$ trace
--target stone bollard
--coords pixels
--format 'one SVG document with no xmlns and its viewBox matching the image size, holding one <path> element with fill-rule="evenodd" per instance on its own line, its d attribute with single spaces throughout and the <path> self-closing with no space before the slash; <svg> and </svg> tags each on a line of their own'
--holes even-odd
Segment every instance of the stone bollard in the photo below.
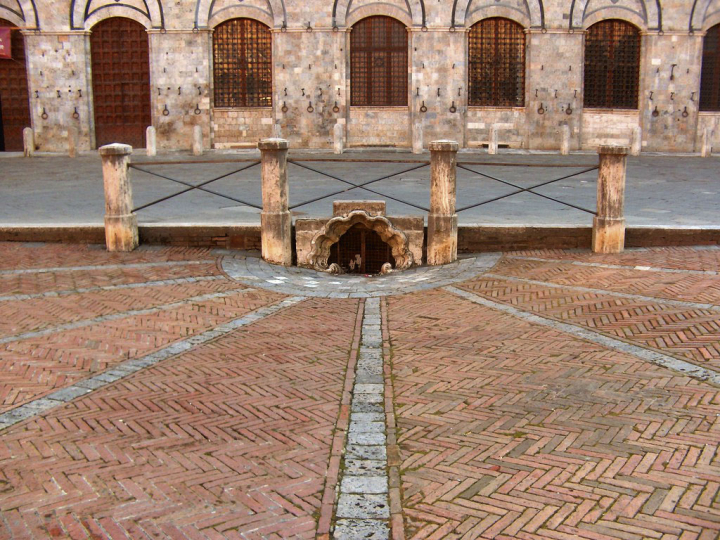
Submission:
<svg viewBox="0 0 720 540">
<path fill-rule="evenodd" d="M 108 251 L 131 251 L 137 247 L 139 243 L 137 217 L 132 211 L 132 193 L 128 167 L 132 150 L 132 146 L 121 144 L 111 144 L 98 148 L 102 163 L 105 198 L 105 228 L 106 246 Z"/>
<path fill-rule="evenodd" d="M 334 154 L 342 154 L 344 150 L 344 126 L 338 122 L 334 126 L 333 130 L 334 150 Z"/>
<path fill-rule="evenodd" d="M 261 215 L 261 248 L 262 258 L 270 263 L 288 266 L 292 264 L 291 229 L 291 215 L 288 209 L 288 191 L 287 164 L 288 142 L 283 139 L 262 139 L 258 144 L 261 154 L 262 193 L 263 207 Z"/>
<path fill-rule="evenodd" d="M 282 127 L 280 123 L 274 123 L 273 126 L 273 138 L 282 138 Z"/>
<path fill-rule="evenodd" d="M 79 133 L 76 127 L 69 127 L 68 130 L 68 156 L 72 158 L 77 157 L 78 151 L 79 137 Z"/>
<path fill-rule="evenodd" d="M 146 127 L 146 152 L 147 156 L 157 156 L 157 143 L 156 128 L 152 126 Z"/>
<path fill-rule="evenodd" d="M 23 135 L 24 157 L 31 157 L 34 155 L 35 149 L 34 131 L 31 127 L 27 127 L 23 129 Z"/>
<path fill-rule="evenodd" d="M 457 236 L 456 191 L 457 153 L 460 145 L 454 141 L 439 140 L 431 142 L 429 146 L 431 154 L 431 181 L 430 212 L 428 216 L 427 259 L 427 265 L 438 265 L 450 263 L 457 259 Z"/>
<path fill-rule="evenodd" d="M 492 125 L 490 129 L 490 138 L 488 148 L 488 154 L 492 155 L 497 154 L 498 148 L 498 130 L 496 125 Z"/>
<path fill-rule="evenodd" d="M 707 128 L 703 130 L 702 140 L 701 157 L 711 157 L 712 153 L 712 128 Z"/>
<path fill-rule="evenodd" d="M 193 145 L 192 149 L 195 156 L 203 155 L 203 137 L 202 130 L 201 126 L 197 125 L 193 127 Z"/>
<path fill-rule="evenodd" d="M 599 165 L 597 191 L 597 214 L 593 220 L 592 243 L 592 251 L 596 253 L 618 253 L 623 251 L 625 239 L 624 197 L 625 190 L 627 155 L 630 149 L 625 146 L 600 146 L 599 151 Z"/>
<path fill-rule="evenodd" d="M 417 121 L 413 124 L 412 137 L 412 154 L 422 154 L 423 151 L 424 141 L 423 125 L 422 121 Z"/>
<path fill-rule="evenodd" d="M 570 151 L 570 127 L 567 125 L 561 125 L 561 138 L 560 151 L 561 155 L 568 155 Z"/>
<path fill-rule="evenodd" d="M 642 132 L 641 127 L 637 126 L 633 128 L 631 136 L 631 147 L 630 152 L 632 156 L 639 156 L 641 152 L 642 144 Z"/>
</svg>

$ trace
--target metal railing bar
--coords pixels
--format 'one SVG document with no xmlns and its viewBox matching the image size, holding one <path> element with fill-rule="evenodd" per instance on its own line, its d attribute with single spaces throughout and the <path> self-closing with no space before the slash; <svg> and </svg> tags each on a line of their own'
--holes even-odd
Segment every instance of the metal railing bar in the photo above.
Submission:
<svg viewBox="0 0 720 540">
<path fill-rule="evenodd" d="M 416 167 L 395 173 L 360 184 L 355 184 L 349 181 L 322 171 L 317 170 L 292 160 L 288 160 L 288 162 L 316 173 L 336 180 L 352 186 L 345 189 L 290 206 L 289 209 L 292 209 L 340 194 L 351 191 L 354 189 L 363 189 L 374 194 L 417 208 L 424 211 L 430 211 L 426 208 L 379 192 L 366 187 L 367 185 L 418 169 L 429 165 L 429 163 L 424 163 Z"/>
<path fill-rule="evenodd" d="M 518 194 L 528 192 L 540 197 L 592 214 L 596 216 L 596 212 L 538 193 L 533 190 L 547 185 L 592 171 L 597 170 L 600 166 L 594 166 L 572 174 L 559 178 L 544 182 L 528 188 L 524 188 L 512 183 L 471 169 L 462 165 L 458 164 L 458 168 L 462 169 L 516 188 L 517 190 L 508 194 L 475 204 L 462 207 L 455 211 L 460 212 L 466 210 Z"/>
<path fill-rule="evenodd" d="M 150 171 L 143 169 L 131 164 L 129 167 L 144 173 L 171 181 L 191 188 L 156 201 L 159 202 L 169 199 L 182 193 L 196 189 L 251 207 L 262 210 L 262 207 L 258 205 L 208 189 L 199 186 L 204 184 L 196 186 L 192 184 Z M 215 181 L 226 176 L 229 176 L 240 171 L 236 171 L 211 180 Z M 138 211 L 155 203 L 151 203 L 134 209 L 133 211 Z M 240 170 L 244 170 L 257 164 L 257 163 L 256 163 Z"/>
</svg>

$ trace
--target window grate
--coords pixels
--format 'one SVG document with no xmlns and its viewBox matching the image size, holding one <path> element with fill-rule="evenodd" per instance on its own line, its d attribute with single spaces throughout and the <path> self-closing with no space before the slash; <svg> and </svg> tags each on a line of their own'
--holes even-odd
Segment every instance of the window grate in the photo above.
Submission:
<svg viewBox="0 0 720 540">
<path fill-rule="evenodd" d="M 479 22 L 472 27 L 469 33 L 469 106 L 495 106 L 518 107 L 524 106 L 525 82 L 525 34 L 522 26 L 510 20 L 502 18 L 490 18 Z"/>
<path fill-rule="evenodd" d="M 272 41 L 270 29 L 261 23 L 251 19 L 232 19 L 216 26 L 213 36 L 214 80 L 214 107 L 263 107 L 272 105 Z"/>
<path fill-rule="evenodd" d="M 362 20 L 353 26 L 351 36 L 351 106 L 408 106 L 408 38 L 405 26 L 397 20 L 382 16 L 373 16 Z"/>
<path fill-rule="evenodd" d="M 638 109 L 638 99 L 640 56 L 640 34 L 637 28 L 624 21 L 612 19 L 600 22 L 590 27 L 586 33 L 585 53 L 584 106 L 592 108 Z"/>
<path fill-rule="evenodd" d="M 704 39 L 703 46 L 700 98 L 700 111 L 720 111 L 720 25 L 716 25 L 709 30 Z"/>
</svg>

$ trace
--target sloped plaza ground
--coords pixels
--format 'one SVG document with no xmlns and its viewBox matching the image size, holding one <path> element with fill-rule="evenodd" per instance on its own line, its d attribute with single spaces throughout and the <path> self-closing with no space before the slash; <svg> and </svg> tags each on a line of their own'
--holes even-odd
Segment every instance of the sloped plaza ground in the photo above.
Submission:
<svg viewBox="0 0 720 540">
<path fill-rule="evenodd" d="M 384 277 L 330 276 L 299 269 L 271 267 L 249 252 L 143 247 L 129 254 L 108 253 L 100 246 L 0 243 L 0 538 L 216 539 L 221 538 L 468 538 L 717 539 L 720 526 L 720 251 L 717 247 L 631 250 L 619 255 L 596 255 L 583 251 L 541 251 L 478 255 L 444 267 L 422 268 Z"/>
</svg>

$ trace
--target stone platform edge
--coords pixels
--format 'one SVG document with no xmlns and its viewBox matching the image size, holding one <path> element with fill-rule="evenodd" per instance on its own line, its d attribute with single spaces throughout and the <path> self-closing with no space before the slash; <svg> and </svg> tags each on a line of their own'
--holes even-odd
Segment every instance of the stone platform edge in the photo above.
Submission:
<svg viewBox="0 0 720 540">
<path fill-rule="evenodd" d="M 463 253 L 536 249 L 589 249 L 591 245 L 592 227 L 574 226 L 497 226 L 469 225 L 458 227 L 458 252 Z M 260 250 L 260 225 L 159 225 L 139 225 L 140 244 L 191 247 L 203 247 L 250 250 Z M 0 225 L 0 242 L 36 242 L 94 244 L 104 244 L 104 228 L 100 225 L 36 225 L 28 226 Z M 626 247 L 661 247 L 703 245 L 720 245 L 720 227 L 648 227 L 627 227 L 626 232 Z"/>
</svg>

